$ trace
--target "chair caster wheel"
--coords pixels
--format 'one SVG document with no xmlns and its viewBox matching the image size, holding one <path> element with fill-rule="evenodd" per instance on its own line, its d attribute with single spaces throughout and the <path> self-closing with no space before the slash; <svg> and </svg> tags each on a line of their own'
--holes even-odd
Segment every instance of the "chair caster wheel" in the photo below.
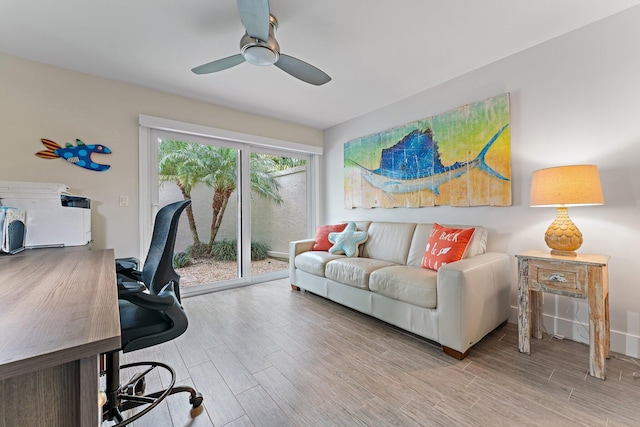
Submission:
<svg viewBox="0 0 640 427">
<path fill-rule="evenodd" d="M 203 402 L 203 398 L 202 394 L 198 392 L 194 395 L 190 397 L 189 402 L 192 406 L 193 408 L 197 408 L 201 406 Z"/>
<path fill-rule="evenodd" d="M 203 397 L 201 393 L 197 392 L 195 394 L 190 396 L 189 401 L 192 406 L 192 408 L 190 412 L 192 418 L 196 417 L 202 413 L 204 408 L 202 405 L 203 401 Z"/>
</svg>

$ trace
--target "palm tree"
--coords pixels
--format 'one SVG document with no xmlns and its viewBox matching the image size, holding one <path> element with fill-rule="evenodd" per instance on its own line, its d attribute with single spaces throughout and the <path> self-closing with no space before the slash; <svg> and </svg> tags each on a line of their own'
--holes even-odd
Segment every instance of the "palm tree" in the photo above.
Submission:
<svg viewBox="0 0 640 427">
<path fill-rule="evenodd" d="M 180 190 L 184 199 L 191 199 L 191 191 L 195 185 L 203 179 L 207 172 L 203 167 L 201 162 L 202 152 L 202 146 L 198 144 L 191 144 L 186 142 L 173 140 L 163 140 L 160 145 L 159 150 L 159 178 L 161 183 L 170 182 L 175 182 Z M 193 245 L 197 248 L 203 244 L 199 238 L 193 213 L 192 206 L 189 205 L 186 210 L 190 230 L 193 240 Z"/>
<path fill-rule="evenodd" d="M 212 206 L 212 221 L 210 231 L 210 238 L 207 247 L 209 252 L 212 250 L 214 241 L 221 224 L 228 202 L 233 192 L 237 186 L 237 150 L 224 147 L 211 147 L 210 154 L 205 160 L 207 166 L 208 174 L 203 181 L 206 185 L 213 189 Z"/>
<path fill-rule="evenodd" d="M 220 228 L 229 199 L 237 187 L 237 150 L 223 147 L 211 147 L 210 156 L 205 161 L 206 167 L 211 173 L 202 181 L 213 189 L 212 208 L 213 214 L 210 237 L 208 245 L 209 252 L 213 247 L 213 243 Z M 270 158 L 251 152 L 250 163 L 250 170 L 251 194 L 271 200 L 280 205 L 283 201 L 279 193 L 280 185 L 270 173 L 275 170 L 275 163 Z"/>
<path fill-rule="evenodd" d="M 159 153 L 160 177 L 161 182 L 173 181 L 178 185 L 185 199 L 191 198 L 191 190 L 198 183 L 203 183 L 213 189 L 212 206 L 213 213 L 210 238 L 205 252 L 210 253 L 217 234 L 220 228 L 229 199 L 237 187 L 237 150 L 230 148 L 196 144 L 179 141 L 168 140 L 161 143 Z M 280 205 L 283 201 L 279 193 L 280 186 L 270 173 L 276 169 L 276 165 L 272 157 L 251 152 L 250 163 L 251 194 L 271 200 Z M 204 245 L 199 239 L 191 206 L 186 209 L 189 225 L 194 242 L 194 246 Z"/>
<path fill-rule="evenodd" d="M 300 159 L 292 157 L 273 156 L 269 156 L 274 162 L 278 171 L 286 170 L 300 166 L 306 165 L 306 161 L 304 159 Z"/>
<path fill-rule="evenodd" d="M 272 173 L 279 168 L 274 160 L 273 156 L 263 155 L 256 153 L 251 153 L 250 162 L 251 174 L 250 176 L 252 196 L 257 195 L 268 200 L 272 200 L 279 206 L 283 201 L 279 193 L 280 185 L 273 177 Z"/>
</svg>

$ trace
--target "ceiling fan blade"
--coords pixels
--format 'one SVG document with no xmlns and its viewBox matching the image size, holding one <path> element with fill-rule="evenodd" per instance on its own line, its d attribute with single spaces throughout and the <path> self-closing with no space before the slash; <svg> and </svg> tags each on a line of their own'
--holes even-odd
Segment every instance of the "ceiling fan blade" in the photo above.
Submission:
<svg viewBox="0 0 640 427">
<path fill-rule="evenodd" d="M 240 53 L 235 55 L 207 63 L 194 68 L 191 71 L 196 74 L 205 74 L 212 73 L 224 70 L 240 64 L 245 61 L 244 57 Z"/>
<path fill-rule="evenodd" d="M 253 38 L 256 38 L 264 42 L 268 42 L 270 21 L 270 13 L 268 0 L 237 0 L 238 8 L 241 20 L 246 30 L 247 34 Z"/>
<path fill-rule="evenodd" d="M 319 86 L 331 81 L 331 77 L 319 69 L 299 59 L 280 53 L 279 60 L 274 65 L 289 74 L 307 83 Z"/>
</svg>

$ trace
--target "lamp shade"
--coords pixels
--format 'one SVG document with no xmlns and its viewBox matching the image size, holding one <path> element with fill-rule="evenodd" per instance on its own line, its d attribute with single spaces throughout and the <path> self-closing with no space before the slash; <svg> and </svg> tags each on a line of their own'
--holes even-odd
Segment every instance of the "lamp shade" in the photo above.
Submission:
<svg viewBox="0 0 640 427">
<path fill-rule="evenodd" d="M 602 205 L 604 201 L 598 171 L 596 165 L 570 165 L 543 169 L 535 171 L 532 176 L 530 206 L 569 206 L 592 205 Z"/>
</svg>

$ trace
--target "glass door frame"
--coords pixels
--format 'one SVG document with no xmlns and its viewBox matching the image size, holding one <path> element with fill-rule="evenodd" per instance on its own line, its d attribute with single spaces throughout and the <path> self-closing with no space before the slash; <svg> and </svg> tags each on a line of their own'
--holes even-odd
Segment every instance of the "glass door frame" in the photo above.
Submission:
<svg viewBox="0 0 640 427">
<path fill-rule="evenodd" d="M 144 260 L 151 238 L 154 217 L 158 210 L 158 170 L 157 166 L 158 146 L 154 136 L 167 132 L 176 133 L 188 140 L 196 141 L 204 137 L 206 141 L 238 149 L 239 153 L 238 189 L 240 196 L 238 200 L 238 238 L 241 263 L 239 267 L 244 274 L 239 278 L 218 286 L 200 286 L 196 289 L 184 289 L 183 295 L 187 296 L 252 284 L 250 250 L 251 228 L 250 191 L 240 189 L 250 189 L 250 154 L 254 146 L 258 152 L 273 151 L 295 156 L 308 156 L 307 183 L 307 237 L 312 236 L 315 229 L 318 216 L 318 202 L 319 192 L 317 186 L 319 157 L 322 153 L 322 147 L 314 146 L 198 125 L 150 116 L 139 115 L 139 229 L 140 233 L 139 258 Z M 243 214 L 243 207 L 249 209 Z"/>
<path fill-rule="evenodd" d="M 316 161 L 316 157 L 307 153 L 293 152 L 271 147 L 250 146 L 247 157 L 249 163 L 251 153 L 263 154 L 276 156 L 289 157 L 305 160 L 306 164 L 306 190 L 305 213 L 307 217 L 305 233 L 307 237 L 315 236 L 315 228 L 317 213 L 315 210 L 317 205 L 314 189 L 314 182 L 318 182 L 314 178 L 317 168 Z M 282 273 L 276 272 L 268 273 L 264 273 L 258 276 L 260 282 L 284 278 L 288 276 L 288 271 Z M 249 210 L 248 215 L 249 223 L 246 230 L 249 230 L 249 240 L 253 235 L 251 232 L 251 223 L 253 211 Z M 250 240 L 248 246 L 249 252 L 248 256 L 249 262 L 249 269 L 251 265 L 250 252 Z M 252 275 L 252 283 L 259 283 L 253 279 L 257 276 Z M 250 196 L 248 202 L 251 203 Z"/>
<path fill-rule="evenodd" d="M 151 129 L 151 142 L 150 151 L 151 159 L 158 159 L 158 149 L 160 140 L 180 140 L 188 143 L 206 145 L 217 147 L 230 148 L 237 152 L 236 161 L 236 197 L 230 203 L 236 203 L 235 234 L 237 245 L 237 278 L 201 285 L 191 288 L 182 288 L 181 293 L 186 296 L 251 284 L 250 263 L 247 267 L 247 254 L 250 258 L 250 245 L 244 237 L 246 227 L 250 227 L 250 219 L 247 225 L 246 213 L 243 213 L 243 207 L 250 206 L 250 191 L 245 190 L 251 185 L 247 173 L 243 172 L 246 166 L 245 158 L 249 157 L 247 153 L 249 145 L 223 140 L 216 138 L 170 131 Z M 157 162 L 156 160 L 156 169 L 150 168 L 150 185 L 152 209 L 156 211 L 159 207 L 159 184 Z"/>
</svg>

